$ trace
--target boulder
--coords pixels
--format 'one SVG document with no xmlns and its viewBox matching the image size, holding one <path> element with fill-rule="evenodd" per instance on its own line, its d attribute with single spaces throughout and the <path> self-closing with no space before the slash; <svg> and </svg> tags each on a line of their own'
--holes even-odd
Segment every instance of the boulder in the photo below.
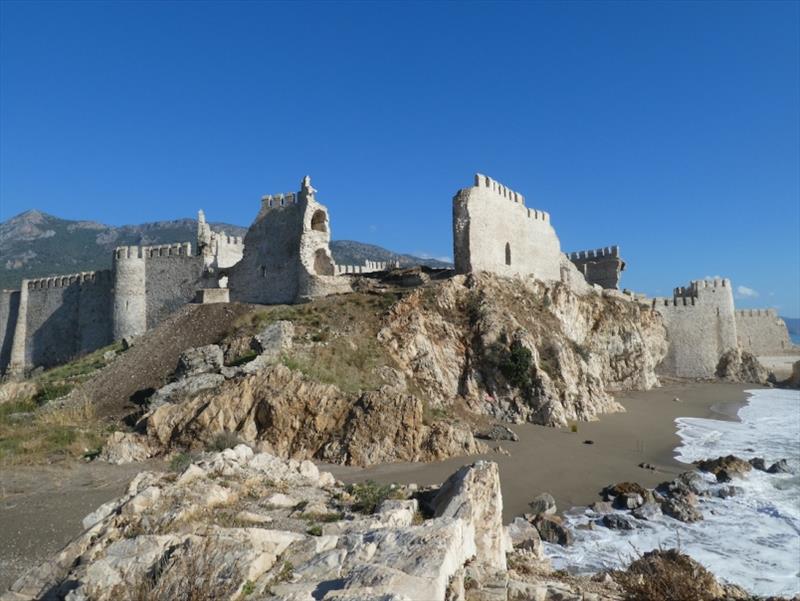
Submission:
<svg viewBox="0 0 800 601">
<path fill-rule="evenodd" d="M 702 515 L 696 507 L 689 501 L 685 498 L 676 497 L 667 499 L 661 503 L 661 509 L 664 514 L 680 521 L 690 523 L 699 521 L 703 519 Z"/>
<path fill-rule="evenodd" d="M 544 558 L 542 546 L 541 538 L 537 529 L 527 520 L 523 518 L 516 517 L 507 528 L 510 539 L 512 544 L 515 549 L 522 549 L 533 553 L 540 558 Z"/>
<path fill-rule="evenodd" d="M 200 347 L 192 348 L 186 350 L 179 356 L 178 363 L 174 376 L 178 379 L 201 374 L 219 372 L 223 364 L 223 352 L 220 346 L 213 344 Z"/>
<path fill-rule="evenodd" d="M 157 453 L 148 443 L 145 437 L 133 433 L 117 432 L 113 432 L 108 438 L 98 458 L 99 460 L 118 465 L 126 464 L 146 460 Z"/>
<path fill-rule="evenodd" d="M 613 506 L 611 502 L 605 501 L 597 501 L 590 504 L 589 509 L 596 513 L 601 514 L 605 514 L 613 512 Z"/>
<path fill-rule="evenodd" d="M 506 426 L 499 424 L 495 424 L 487 431 L 477 434 L 476 437 L 481 439 L 510 441 L 515 442 L 519 440 L 518 435 Z"/>
<path fill-rule="evenodd" d="M 257 334 L 253 338 L 251 345 L 253 349 L 260 354 L 266 356 L 271 359 L 275 359 L 279 358 L 281 354 L 291 349 L 294 333 L 294 326 L 291 321 L 280 320 L 268 325 Z"/>
<path fill-rule="evenodd" d="M 767 466 L 764 458 L 758 457 L 754 457 L 749 460 L 749 462 L 753 468 L 762 471 L 767 471 Z"/>
<path fill-rule="evenodd" d="M 770 466 L 767 470 L 768 473 L 773 474 L 783 473 L 790 474 L 794 473 L 792 469 L 789 465 L 786 459 L 781 459 Z"/>
<path fill-rule="evenodd" d="M 535 516 L 540 515 L 553 515 L 556 513 L 557 509 L 555 500 L 551 494 L 546 492 L 538 495 L 528 504 L 531 509 L 531 513 Z"/>
<path fill-rule="evenodd" d="M 751 471 L 752 465 L 747 461 L 732 455 L 694 462 L 698 469 L 714 474 L 719 482 L 728 482 L 734 477 L 741 477 Z"/>
<path fill-rule="evenodd" d="M 503 525 L 502 514 L 502 498 L 498 466 L 495 462 L 479 461 L 469 466 L 462 467 L 443 484 L 433 501 L 434 517 L 449 517 L 462 519 L 475 531 L 476 562 L 498 570 L 506 570 L 506 552 L 510 550 Z"/>
<path fill-rule="evenodd" d="M 743 351 L 737 348 L 735 349 L 730 349 L 721 356 L 716 369 L 716 374 L 719 378 L 735 382 L 739 382 L 765 384 L 769 382 L 769 372 L 758 360 L 756 356 L 747 351 Z"/>
<path fill-rule="evenodd" d="M 633 524 L 627 517 L 615 513 L 602 516 L 601 523 L 606 527 L 610 529 L 625 530 L 631 530 L 635 528 Z"/>
<path fill-rule="evenodd" d="M 637 508 L 632 511 L 632 515 L 636 518 L 642 520 L 652 520 L 662 515 L 662 511 L 660 505 L 654 502 L 652 503 L 646 503 Z"/>
<path fill-rule="evenodd" d="M 612 501 L 617 497 L 628 494 L 637 494 L 644 498 L 647 494 L 647 489 L 639 484 L 631 482 L 623 482 L 607 486 L 602 490 L 603 499 L 607 501 Z"/>
<path fill-rule="evenodd" d="M 534 518 L 533 525 L 537 530 L 542 540 L 546 542 L 567 546 L 572 543 L 572 534 L 564 525 L 562 519 L 554 515 L 539 515 Z"/>
</svg>

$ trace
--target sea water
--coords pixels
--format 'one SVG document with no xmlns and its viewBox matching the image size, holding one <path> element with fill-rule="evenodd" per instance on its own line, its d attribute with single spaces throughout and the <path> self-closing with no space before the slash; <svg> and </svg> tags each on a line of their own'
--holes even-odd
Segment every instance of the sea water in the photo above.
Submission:
<svg viewBox="0 0 800 601">
<path fill-rule="evenodd" d="M 631 531 L 610 530 L 599 525 L 590 530 L 573 528 L 598 518 L 585 508 L 575 508 L 565 516 L 575 535 L 575 543 L 567 548 L 548 544 L 546 548 L 554 567 L 576 573 L 584 573 L 623 567 L 641 554 L 652 549 L 677 547 L 701 563 L 724 582 L 740 585 L 754 595 L 792 595 L 800 593 L 800 391 L 765 389 L 749 391 L 748 403 L 738 411 L 739 422 L 694 418 L 677 418 L 677 431 L 683 443 L 676 449 L 676 459 L 687 464 L 697 460 L 733 454 L 742 458 L 763 457 L 768 464 L 786 458 L 795 473 L 771 475 L 754 469 L 745 477 L 729 483 L 740 489 L 737 495 L 725 499 L 701 497 L 699 507 L 705 519 L 691 525 L 665 516 L 649 521 L 631 519 L 638 527 Z M 706 475 L 711 490 L 719 487 L 712 476 Z"/>
</svg>

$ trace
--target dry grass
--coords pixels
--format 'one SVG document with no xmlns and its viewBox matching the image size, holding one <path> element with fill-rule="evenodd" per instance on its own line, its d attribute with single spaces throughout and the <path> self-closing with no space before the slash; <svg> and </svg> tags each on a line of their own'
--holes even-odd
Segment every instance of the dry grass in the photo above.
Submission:
<svg viewBox="0 0 800 601">
<path fill-rule="evenodd" d="M 0 405 L 0 465 L 5 466 L 44 463 L 96 454 L 110 432 L 107 427 L 96 419 L 93 405 L 88 402 L 71 404 L 56 408 L 40 408 L 33 399 Z"/>
<path fill-rule="evenodd" d="M 378 389 L 384 382 L 376 373 L 377 368 L 394 364 L 385 349 L 378 343 L 377 338 L 385 312 L 399 299 L 396 293 L 363 293 L 357 292 L 320 299 L 301 305 L 261 307 L 239 318 L 235 323 L 236 329 L 228 338 L 233 339 L 255 334 L 269 324 L 279 320 L 290 320 L 295 328 L 294 349 L 281 360 L 287 367 L 301 372 L 312 380 L 334 385 L 347 393 Z"/>
<path fill-rule="evenodd" d="M 630 565 L 626 571 L 615 573 L 614 578 L 621 586 L 625 593 L 625 601 L 713 601 L 719 598 L 722 592 L 713 575 L 698 563 L 676 549 L 657 550 L 646 553 Z"/>
<path fill-rule="evenodd" d="M 189 541 L 177 549 L 167 552 L 158 564 L 147 573 L 140 575 L 136 582 L 116 587 L 112 592 L 112 597 L 125 601 L 214 601 L 233 598 L 243 585 L 240 569 L 236 562 L 227 561 L 226 555 L 231 550 L 224 546 L 218 547 L 213 544 L 210 537 L 204 537 L 202 544 Z"/>
</svg>

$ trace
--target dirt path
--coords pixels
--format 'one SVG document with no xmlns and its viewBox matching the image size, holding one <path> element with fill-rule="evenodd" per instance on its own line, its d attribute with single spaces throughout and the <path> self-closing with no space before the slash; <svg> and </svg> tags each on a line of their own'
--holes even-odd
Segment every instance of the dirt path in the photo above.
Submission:
<svg viewBox="0 0 800 601">
<path fill-rule="evenodd" d="M 102 504 L 122 494 L 133 477 L 141 471 L 166 469 L 162 462 L 151 461 L 145 463 L 117 466 L 99 462 L 64 465 L 0 468 L 0 592 L 6 590 L 24 571 L 51 556 L 82 531 L 82 519 Z"/>
</svg>

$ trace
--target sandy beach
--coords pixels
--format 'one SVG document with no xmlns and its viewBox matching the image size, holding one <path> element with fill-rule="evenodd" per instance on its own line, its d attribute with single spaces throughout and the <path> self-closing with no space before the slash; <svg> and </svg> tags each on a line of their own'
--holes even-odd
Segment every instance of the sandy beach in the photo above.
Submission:
<svg viewBox="0 0 800 601">
<path fill-rule="evenodd" d="M 494 453 L 486 455 L 456 458 L 429 464 L 396 463 L 364 468 L 324 466 L 347 483 L 368 480 L 426 485 L 440 483 L 459 467 L 481 458 L 495 461 L 500 465 L 505 521 L 527 511 L 527 503 L 539 493 L 548 492 L 554 496 L 560 512 L 578 505 L 585 505 L 599 499 L 598 494 L 605 485 L 622 481 L 635 481 L 650 487 L 690 468 L 674 459 L 673 452 L 680 441 L 676 433 L 674 420 L 678 417 L 709 417 L 715 419 L 736 419 L 736 413 L 746 400 L 745 390 L 755 386 L 723 383 L 681 383 L 666 384 L 655 390 L 619 393 L 616 398 L 625 408 L 626 412 L 604 415 L 599 421 L 578 424 L 578 432 L 526 424 L 510 426 L 521 439 L 517 442 L 501 442 L 502 447 L 510 451 L 510 456 Z M 637 467 L 643 462 L 655 465 L 655 471 Z"/>
<path fill-rule="evenodd" d="M 601 416 L 600 421 L 578 424 L 578 432 L 524 424 L 511 426 L 521 441 L 501 443 L 512 455 L 493 454 L 457 458 L 430 464 L 399 463 L 376 466 L 367 469 L 336 466 L 323 466 L 345 482 L 372 480 L 388 482 L 439 484 L 460 466 L 484 458 L 500 464 L 506 522 L 526 511 L 528 502 L 539 493 L 547 491 L 554 495 L 561 511 L 595 501 L 602 486 L 627 479 L 652 486 L 688 468 L 673 459 L 673 450 L 679 442 L 674 423 L 675 417 L 686 416 L 734 419 L 737 410 L 745 401 L 744 390 L 754 386 L 719 383 L 681 383 L 649 391 L 617 394 L 626 412 Z M 103 503 L 121 495 L 130 480 L 140 471 L 167 469 L 163 462 L 151 462 L 118 466 L 97 462 L 58 466 L 3 468 L 0 477 L 0 589 L 5 588 L 27 568 L 48 557 L 81 532 L 83 518 Z M 643 461 L 658 467 L 655 472 L 637 467 Z"/>
</svg>

